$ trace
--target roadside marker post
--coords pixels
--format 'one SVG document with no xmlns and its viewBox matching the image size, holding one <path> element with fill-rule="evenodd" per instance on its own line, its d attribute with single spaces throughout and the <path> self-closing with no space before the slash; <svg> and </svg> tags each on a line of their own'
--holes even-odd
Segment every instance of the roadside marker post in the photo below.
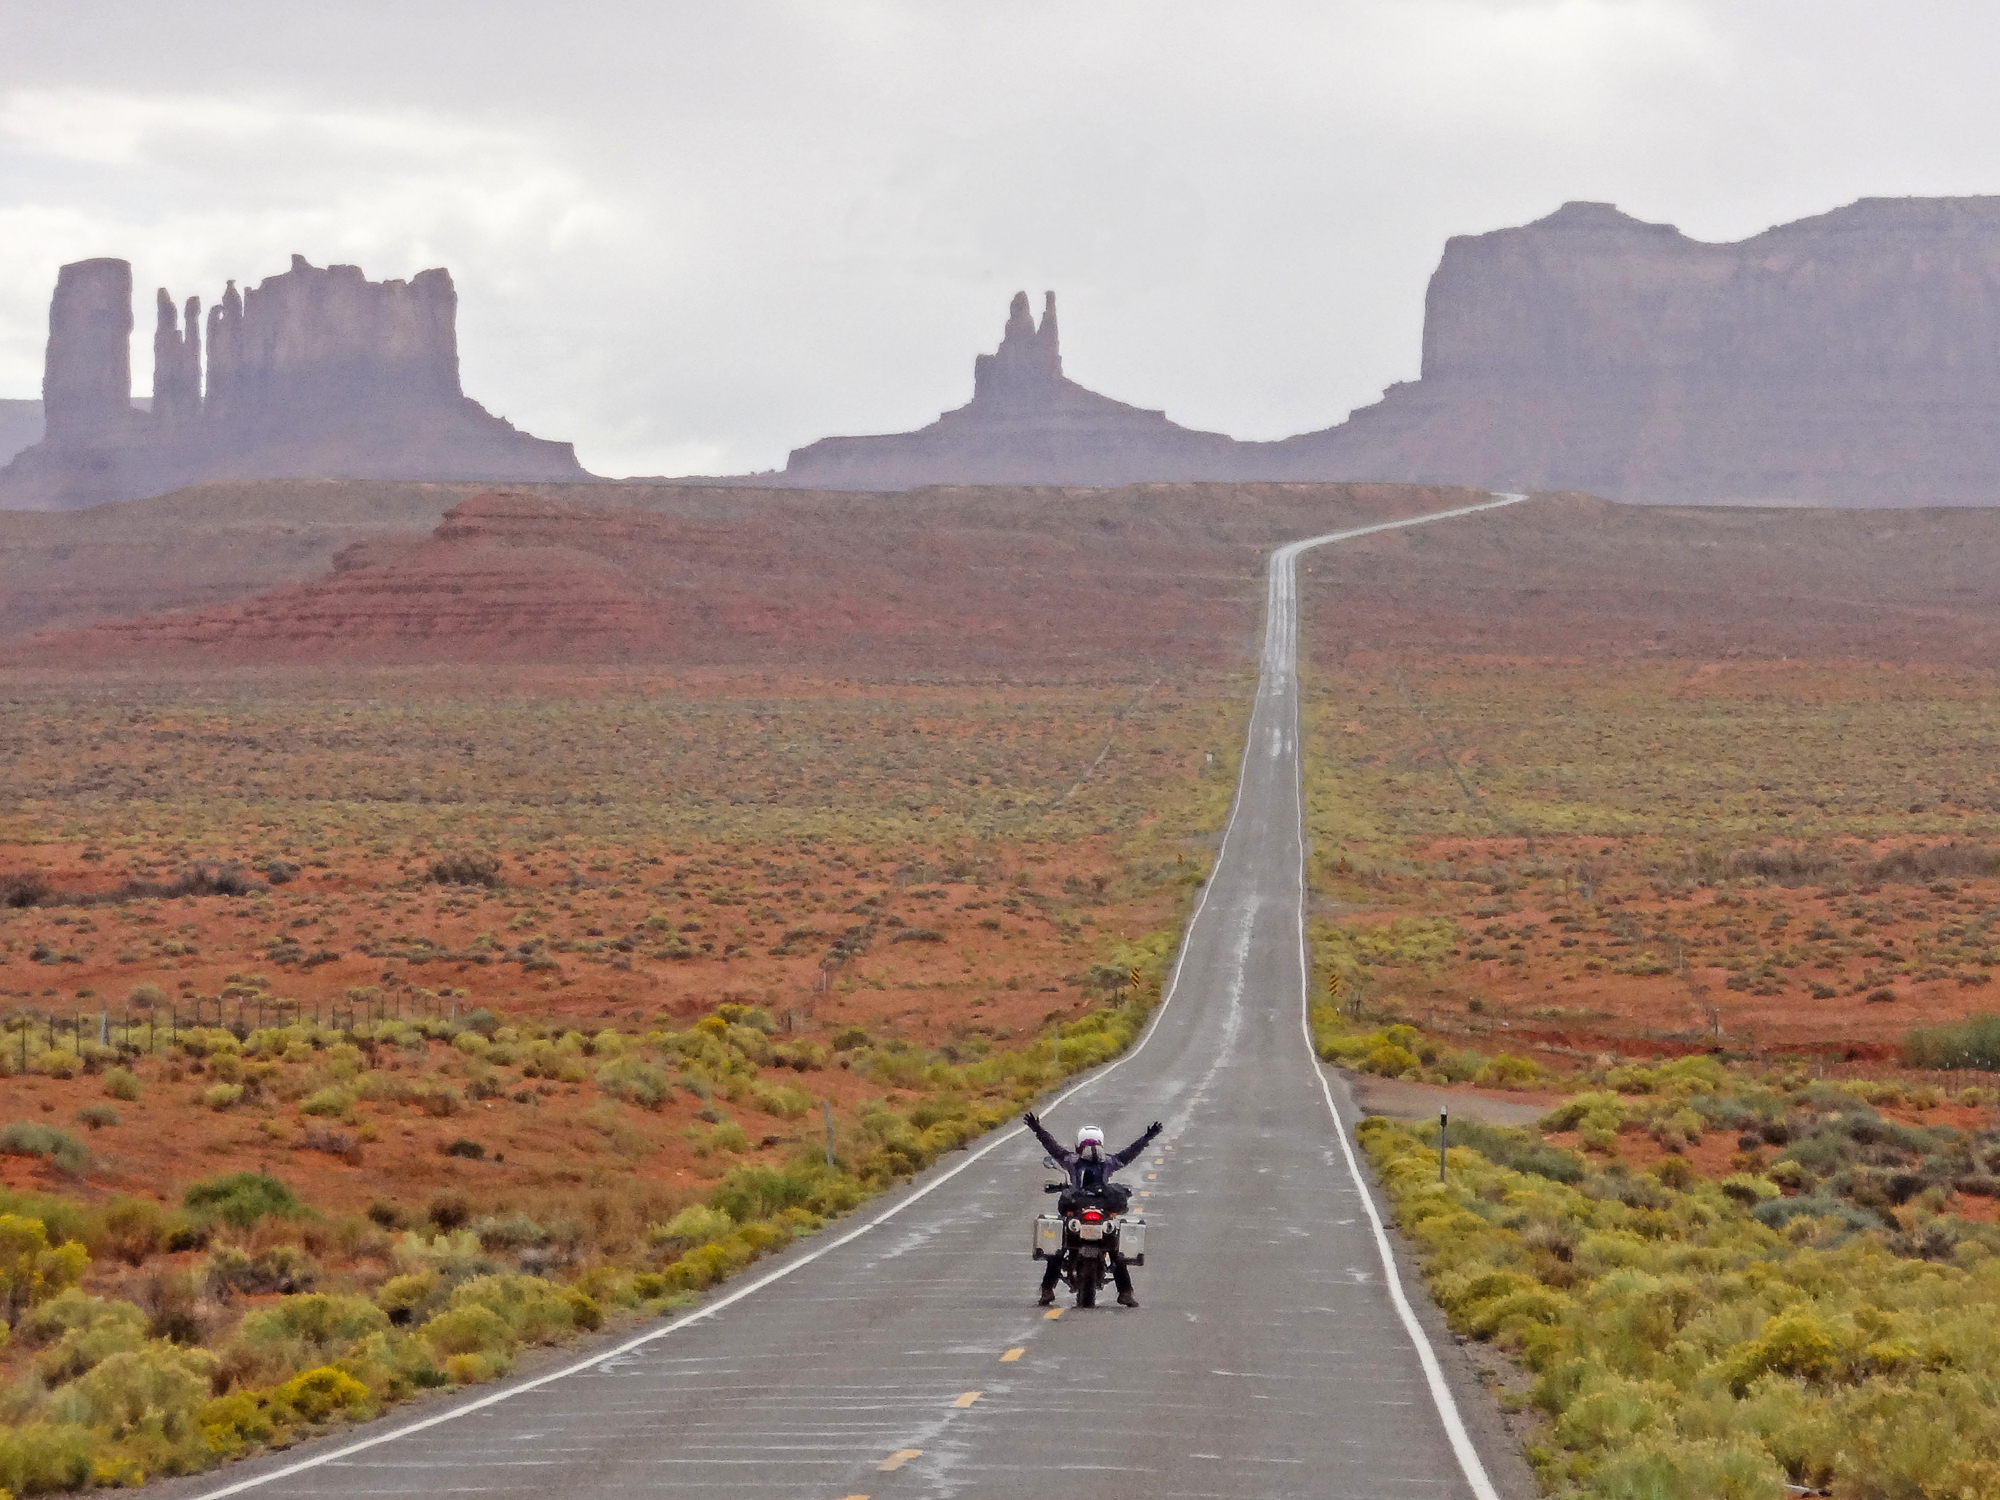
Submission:
<svg viewBox="0 0 2000 1500">
<path fill-rule="evenodd" d="M 824 1147 L 825 1163 L 828 1168 L 832 1168 L 835 1164 L 833 1120 L 832 1120 L 830 1100 L 822 1099 L 822 1106 L 824 1129 Z"/>
<path fill-rule="evenodd" d="M 1439 1184 L 1445 1183 L 1446 1177 L 1447 1123 L 1447 1111 L 1441 1108 L 1439 1116 Z"/>
</svg>

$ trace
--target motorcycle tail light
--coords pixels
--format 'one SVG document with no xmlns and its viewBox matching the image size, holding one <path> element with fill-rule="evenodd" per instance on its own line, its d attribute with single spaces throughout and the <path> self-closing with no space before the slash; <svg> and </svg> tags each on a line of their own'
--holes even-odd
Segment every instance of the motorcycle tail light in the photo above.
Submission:
<svg viewBox="0 0 2000 1500">
<path fill-rule="evenodd" d="M 1083 1218 L 1085 1222 L 1094 1223 L 1099 1222 L 1101 1218 L 1100 1212 L 1094 1209 L 1085 1211 Z"/>
</svg>

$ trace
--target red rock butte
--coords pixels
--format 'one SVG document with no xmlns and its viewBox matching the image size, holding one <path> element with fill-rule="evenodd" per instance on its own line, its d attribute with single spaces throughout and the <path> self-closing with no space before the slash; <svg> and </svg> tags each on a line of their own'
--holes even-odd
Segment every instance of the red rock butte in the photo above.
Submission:
<svg viewBox="0 0 2000 1500">
<path fill-rule="evenodd" d="M 152 409 L 135 411 L 131 398 L 132 274 L 128 262 L 104 258 L 62 266 L 52 302 L 44 381 L 45 435 L 0 471 L 0 508 L 71 509 L 136 498 L 215 478 L 312 477 L 570 481 L 585 478 L 570 445 L 534 438 L 491 414 L 461 391 L 456 340 L 456 293 L 448 270 L 427 269 L 408 281 L 369 282 L 357 266 L 314 267 L 295 255 L 290 269 L 241 294 L 231 281 L 207 317 L 205 386 L 199 298 L 188 298 L 183 314 L 163 287 L 157 295 Z"/>
</svg>

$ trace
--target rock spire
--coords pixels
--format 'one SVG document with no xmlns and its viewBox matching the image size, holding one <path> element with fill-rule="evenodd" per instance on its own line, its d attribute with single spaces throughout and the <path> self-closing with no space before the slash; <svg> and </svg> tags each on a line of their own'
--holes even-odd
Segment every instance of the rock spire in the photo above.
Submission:
<svg viewBox="0 0 2000 1500">
<path fill-rule="evenodd" d="M 1014 294 L 1000 345 L 994 353 L 974 357 L 974 398 L 1030 399 L 1047 393 L 1063 379 L 1055 306 L 1055 292 L 1047 291 L 1039 330 L 1030 312 L 1030 303 L 1025 291 Z"/>
<path fill-rule="evenodd" d="M 202 401 L 202 367 L 200 305 L 198 297 L 187 298 L 183 333 L 172 298 L 165 287 L 157 291 L 152 416 L 157 423 L 184 424 L 199 419 Z"/>
<path fill-rule="evenodd" d="M 131 267 L 123 260 L 103 258 L 74 263 L 61 267 L 51 307 L 43 389 L 46 428 L 50 437 L 83 438 L 115 430 L 131 420 L 130 338 L 133 328 Z"/>
</svg>

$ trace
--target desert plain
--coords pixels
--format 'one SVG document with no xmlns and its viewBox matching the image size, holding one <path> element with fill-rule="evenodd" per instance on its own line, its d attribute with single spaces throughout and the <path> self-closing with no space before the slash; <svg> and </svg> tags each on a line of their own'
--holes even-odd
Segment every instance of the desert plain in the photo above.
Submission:
<svg viewBox="0 0 2000 1500">
<path fill-rule="evenodd" d="M 978 1135 L 1067 1073 L 1111 1057 L 1142 1026 L 1226 818 L 1252 685 L 1265 556 L 1280 541 L 1479 499 L 1447 488 L 1327 485 L 1141 485 L 1119 490 L 944 489 L 891 497 L 659 486 L 326 485 L 220 486 L 64 516 L 1 516 L 15 579 L 0 660 L 0 1050 L 6 1202 L 90 1252 L 71 1280 L 138 1309 L 144 1336 L 211 1353 L 199 1433 L 100 1451 L 110 1477 L 199 1465 L 431 1385 L 498 1374 L 521 1346 L 673 1305 Z M 1679 1059 L 1799 1087 L 1854 1084 L 1897 1126 L 1984 1141 L 1994 1109 L 1980 1027 L 2000 953 L 2000 788 L 1992 753 L 2000 611 L 1991 512 L 1654 509 L 1569 495 L 1317 553 L 1301 574 L 1316 1021 L 1329 1056 L 1443 1098 L 1506 1097 L 1555 1111 L 1539 1137 L 1602 1170 L 1731 1183 L 1769 1167 L 1781 1142 L 1617 1109 L 1560 1117 L 1564 1099 Z M 1993 1219 L 1996 1180 L 1975 1162 L 1882 1202 L 1972 1224 Z M 566 1299 L 482 1334 L 458 1288 L 555 1275 Z M 358 1354 L 349 1335 L 281 1325 L 300 1297 L 437 1336 Z M 79 1338 L 53 1326 L 0 1351 L 17 1393 L 58 1382 Z M 78 556 L 116 588 L 64 587 Z M 200 566 L 159 563 L 169 536 Z"/>
</svg>

